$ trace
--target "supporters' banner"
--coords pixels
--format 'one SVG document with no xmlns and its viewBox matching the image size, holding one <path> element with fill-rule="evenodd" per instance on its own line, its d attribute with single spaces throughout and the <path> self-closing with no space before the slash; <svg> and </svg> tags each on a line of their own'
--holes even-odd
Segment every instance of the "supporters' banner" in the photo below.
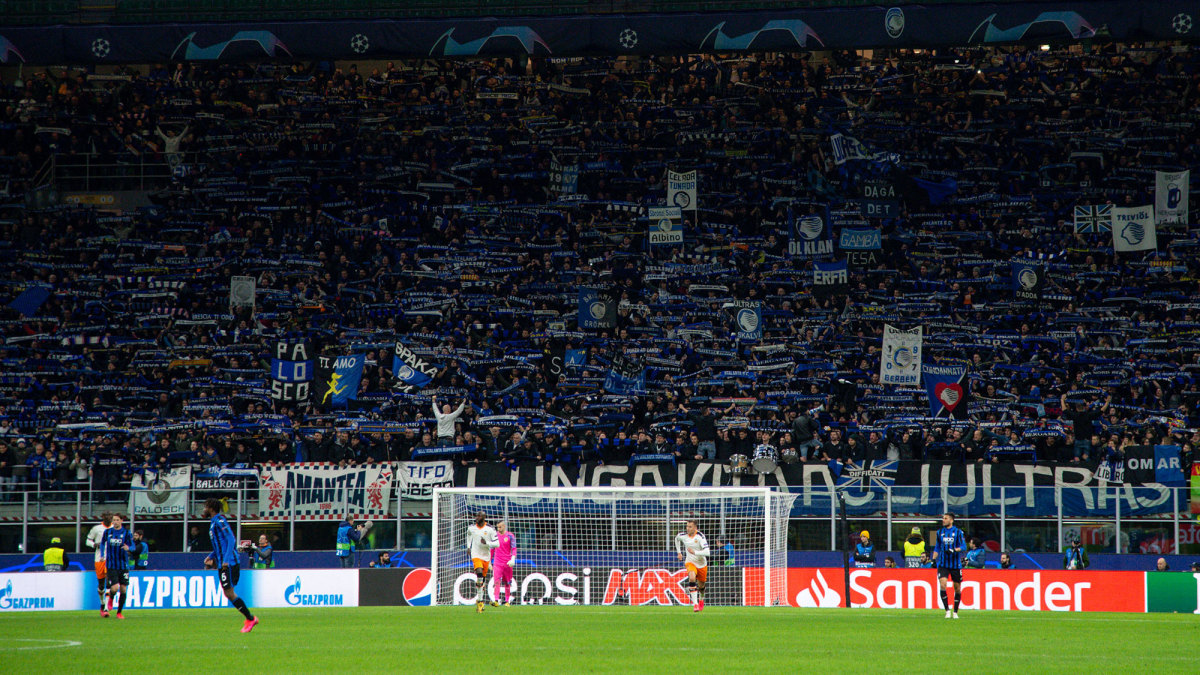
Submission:
<svg viewBox="0 0 1200 675">
<path fill-rule="evenodd" d="M 761 302 L 753 302 L 739 301 L 734 304 L 735 313 L 734 318 L 735 327 L 737 334 L 737 339 L 742 342 L 757 342 L 761 340 L 763 335 L 763 327 Z"/>
<path fill-rule="evenodd" d="M 52 294 L 52 289 L 47 286 L 38 285 L 27 289 L 10 302 L 8 306 L 26 317 L 31 317 L 35 315 L 40 307 L 49 299 Z"/>
<path fill-rule="evenodd" d="M 1190 170 L 1176 172 L 1156 171 L 1155 212 L 1156 223 L 1163 225 L 1188 225 L 1189 210 Z"/>
<path fill-rule="evenodd" d="M 549 340 L 543 349 L 541 368 L 543 374 L 552 386 L 557 386 L 560 378 L 564 375 L 566 368 L 566 360 L 564 343 L 560 340 Z"/>
<path fill-rule="evenodd" d="M 1159 484 L 1179 486 L 1183 484 L 1183 472 L 1181 462 L 1181 450 L 1179 446 L 1169 445 L 1133 445 L 1124 447 L 1124 481 L 1136 484 L 1159 483 Z M 1119 480 L 1112 480 L 1109 482 L 1124 482 Z"/>
<path fill-rule="evenodd" d="M 582 349 L 565 349 L 564 354 L 565 364 L 567 368 L 581 368 L 586 363 L 586 350 Z"/>
<path fill-rule="evenodd" d="M 437 367 L 415 353 L 404 344 L 398 342 L 394 345 L 392 370 L 395 380 L 393 388 L 400 391 L 411 392 L 429 386 L 438 371 Z"/>
<path fill-rule="evenodd" d="M 558 194 L 575 194 L 577 190 L 580 168 L 578 164 L 568 165 L 561 165 L 556 158 L 552 160 L 550 172 L 550 182 L 551 190 Z"/>
<path fill-rule="evenodd" d="M 184 466 L 161 472 L 148 471 L 134 476 L 131 483 L 130 502 L 130 511 L 137 516 L 180 516 L 185 513 L 187 506 L 187 491 L 191 486 L 191 465 Z"/>
<path fill-rule="evenodd" d="M 819 296 L 824 297 L 846 293 L 849 283 L 847 262 L 843 260 L 828 263 L 814 262 L 813 279 L 813 293 Z"/>
<path fill-rule="evenodd" d="M 1155 455 L 1154 460 L 1155 473 L 1152 481 L 1148 481 L 1170 486 L 1184 486 L 1184 477 L 1180 446 L 1174 445 L 1155 445 L 1154 450 Z"/>
<path fill-rule="evenodd" d="M 686 172 L 668 171 L 667 184 L 667 205 L 677 207 L 684 211 L 693 211 L 697 210 L 698 192 L 698 174 L 696 170 Z"/>
<path fill-rule="evenodd" d="M 454 469 L 453 462 L 449 460 L 439 460 L 437 461 L 413 461 L 399 462 L 396 474 L 397 489 L 402 498 L 408 500 L 422 500 L 426 501 L 431 500 L 434 488 L 454 486 Z"/>
<path fill-rule="evenodd" d="M 1156 229 L 1153 204 L 1139 207 L 1113 207 L 1112 230 L 1114 250 L 1118 252 L 1133 252 L 1157 249 Z"/>
<path fill-rule="evenodd" d="M 1099 463 L 1095 473 L 1096 479 L 1107 483 L 1124 484 L 1126 481 L 1126 472 L 1127 462 L 1123 459 L 1112 459 L 1106 458 Z M 1134 449 L 1127 446 L 1126 451 Z"/>
<path fill-rule="evenodd" d="M 287 518 L 294 514 L 299 519 L 338 519 L 348 514 L 358 517 L 374 517 L 387 516 L 394 474 L 391 464 L 376 464 L 342 468 L 322 463 L 300 464 L 262 468 L 259 477 L 259 501 L 260 515 L 267 519 Z"/>
<path fill-rule="evenodd" d="M 871 462 L 862 464 L 852 461 L 844 463 L 836 461 L 829 461 L 830 471 L 836 479 L 836 486 L 839 491 L 854 490 L 859 492 L 874 491 L 880 492 L 888 490 L 894 486 L 899 464 L 898 460 L 872 460 Z"/>
<path fill-rule="evenodd" d="M 916 385 L 920 383 L 922 358 L 922 326 L 909 330 L 901 330 L 885 324 L 880 382 L 884 384 L 905 385 Z"/>
<path fill-rule="evenodd" d="M 319 405 L 330 407 L 346 405 L 348 401 L 357 399 L 365 358 L 362 354 L 332 357 L 319 357 L 317 371 L 318 377 L 317 392 Z"/>
<path fill-rule="evenodd" d="M 794 215 L 789 208 L 789 254 L 797 257 L 813 258 L 829 256 L 834 252 L 829 223 L 829 208 L 826 204 L 819 213 L 800 216 Z"/>
<path fill-rule="evenodd" d="M 249 276 L 235 276 L 231 278 L 230 287 L 229 302 L 231 309 L 242 307 L 250 307 L 252 310 L 255 306 L 256 294 L 256 281 L 255 277 Z"/>
<path fill-rule="evenodd" d="M 651 207 L 647 209 L 647 216 L 649 225 L 649 244 L 654 245 L 671 245 L 683 242 L 682 212 L 680 207 Z"/>
<path fill-rule="evenodd" d="M 274 356 L 271 363 L 271 399 L 282 402 L 304 402 L 309 400 L 311 389 L 311 383 L 314 377 L 314 362 L 311 357 L 312 348 L 310 343 L 303 341 L 279 341 L 275 343 Z"/>
<path fill-rule="evenodd" d="M 616 327 L 616 303 L 609 295 L 599 290 L 591 288 L 580 288 L 578 295 L 578 328 L 587 330 L 610 329 Z"/>
<path fill-rule="evenodd" d="M 830 138 L 832 153 L 835 164 L 840 165 L 852 160 L 866 160 L 896 164 L 901 159 L 897 153 L 877 152 L 871 152 L 858 140 L 853 137 L 839 133 L 833 133 Z"/>
<path fill-rule="evenodd" d="M 611 366 L 604 383 L 604 389 L 611 394 L 622 395 L 629 395 L 645 389 L 645 372 L 643 364 L 624 354 L 618 354 L 613 360 Z"/>
<path fill-rule="evenodd" d="M 1036 301 L 1041 299 L 1045 284 L 1045 268 L 1043 264 L 1027 260 L 1012 260 L 1011 265 L 1011 286 L 1015 300 Z"/>
<path fill-rule="evenodd" d="M 1110 203 L 1103 205 L 1074 206 L 1074 231 L 1079 234 L 1096 234 L 1107 233 L 1112 230 L 1112 211 L 1113 207 Z"/>
<path fill-rule="evenodd" d="M 870 178 L 862 181 L 860 185 L 860 193 L 863 198 L 873 200 L 895 200 L 899 199 L 899 194 L 893 181 L 887 178 Z"/>
<path fill-rule="evenodd" d="M 950 417 L 958 419 L 967 419 L 969 403 L 969 385 L 967 376 L 968 370 L 966 366 L 943 366 L 922 364 L 922 376 L 927 393 L 932 417 Z"/>
<path fill-rule="evenodd" d="M 839 249 L 857 251 L 880 250 L 882 246 L 880 229 L 859 229 L 843 228 L 839 234 L 838 245 Z"/>
</svg>

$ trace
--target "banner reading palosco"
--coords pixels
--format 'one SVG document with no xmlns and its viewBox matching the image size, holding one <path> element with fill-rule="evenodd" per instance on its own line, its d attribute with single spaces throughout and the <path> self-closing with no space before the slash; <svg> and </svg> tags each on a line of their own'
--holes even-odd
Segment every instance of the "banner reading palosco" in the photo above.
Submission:
<svg viewBox="0 0 1200 675">
<path fill-rule="evenodd" d="M 1147 572 L 984 569 L 963 571 L 962 609 L 979 609 L 1053 611 L 1147 612 Z M 932 569 L 856 569 L 850 571 L 850 600 L 853 607 L 905 609 L 934 609 L 940 607 L 936 571 Z M 798 607 L 844 607 L 844 570 L 840 568 L 789 568 L 787 572 L 786 597 L 790 605 Z M 762 569 L 746 568 L 743 588 L 747 596 L 762 594 Z M 1190 591 L 1193 610 L 1197 592 L 1193 587 Z M 1192 575 L 1175 575 L 1189 580 Z"/>
<path fill-rule="evenodd" d="M 252 607 L 350 607 L 359 605 L 359 570 L 242 570 L 237 593 Z M 0 574 L 0 611 L 45 610 L 99 610 L 94 572 Z M 130 573 L 126 609 L 157 609 L 231 607 L 220 588 L 216 571 L 196 572 L 147 571 Z"/>
</svg>

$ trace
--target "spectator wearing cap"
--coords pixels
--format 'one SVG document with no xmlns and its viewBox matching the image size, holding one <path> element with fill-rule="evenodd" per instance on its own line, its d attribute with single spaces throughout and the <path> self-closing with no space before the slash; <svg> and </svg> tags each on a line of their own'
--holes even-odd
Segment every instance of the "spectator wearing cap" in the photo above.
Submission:
<svg viewBox="0 0 1200 675">
<path fill-rule="evenodd" d="M 919 526 L 914 526 L 911 530 L 909 535 L 905 540 L 903 544 L 904 559 L 908 568 L 916 568 L 921 567 L 920 561 L 921 557 L 926 552 L 926 543 L 924 540 Z"/>
<path fill-rule="evenodd" d="M 59 537 L 53 537 L 48 548 L 44 551 L 43 558 L 43 562 L 44 570 L 48 572 L 59 572 L 65 570 L 69 564 L 69 560 L 66 554 Z"/>
<path fill-rule="evenodd" d="M 1070 546 L 1064 554 L 1063 567 L 1069 570 L 1080 570 L 1088 568 L 1090 564 L 1086 550 L 1082 548 L 1080 539 L 1077 537 L 1072 541 Z"/>
<path fill-rule="evenodd" d="M 869 531 L 863 530 L 860 534 L 859 541 L 856 545 L 854 556 L 855 566 L 859 568 L 871 568 L 875 567 L 875 550 L 870 538 Z"/>
</svg>

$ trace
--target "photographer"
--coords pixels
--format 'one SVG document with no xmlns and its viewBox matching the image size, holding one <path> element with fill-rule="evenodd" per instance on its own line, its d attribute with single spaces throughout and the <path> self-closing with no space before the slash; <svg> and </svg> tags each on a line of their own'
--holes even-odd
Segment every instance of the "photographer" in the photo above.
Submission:
<svg viewBox="0 0 1200 675">
<path fill-rule="evenodd" d="M 269 542 L 267 536 L 264 534 L 259 536 L 257 544 L 251 543 L 248 548 L 250 555 L 252 569 L 265 569 L 274 568 L 275 564 L 273 560 L 273 548 Z"/>
<path fill-rule="evenodd" d="M 362 524 L 355 526 L 353 517 L 347 514 L 344 521 L 340 525 L 337 532 L 336 547 L 335 553 L 342 568 L 349 568 L 354 567 L 354 560 L 353 556 L 356 543 L 360 542 L 362 537 L 374 524 L 369 520 Z"/>
</svg>

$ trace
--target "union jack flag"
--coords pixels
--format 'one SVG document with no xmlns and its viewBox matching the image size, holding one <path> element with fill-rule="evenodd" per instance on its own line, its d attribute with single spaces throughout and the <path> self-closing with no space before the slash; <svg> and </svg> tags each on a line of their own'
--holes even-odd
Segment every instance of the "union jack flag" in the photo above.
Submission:
<svg viewBox="0 0 1200 675">
<path fill-rule="evenodd" d="M 860 465 L 852 461 L 844 463 L 830 461 L 830 467 L 837 479 L 836 487 L 839 491 L 853 488 L 862 491 L 885 491 L 894 485 L 899 464 L 898 460 L 873 460 L 867 464 Z"/>
<path fill-rule="evenodd" d="M 1074 229 L 1077 234 L 1099 234 L 1112 232 L 1112 204 L 1100 205 L 1074 206 Z"/>
</svg>

